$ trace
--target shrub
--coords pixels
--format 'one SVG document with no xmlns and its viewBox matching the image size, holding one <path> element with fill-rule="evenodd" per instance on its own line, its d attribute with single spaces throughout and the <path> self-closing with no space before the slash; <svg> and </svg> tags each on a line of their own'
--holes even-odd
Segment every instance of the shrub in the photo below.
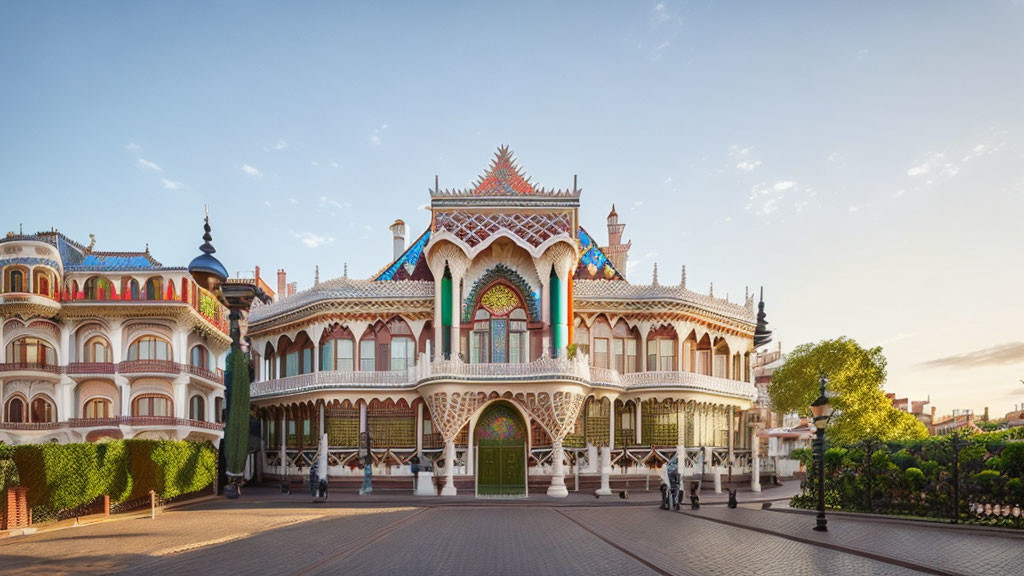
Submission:
<svg viewBox="0 0 1024 576">
<path fill-rule="evenodd" d="M 117 440 L 105 443 L 21 445 L 12 449 L 16 478 L 6 484 L 29 487 L 29 507 L 39 510 L 39 517 L 50 517 L 62 510 L 71 510 L 91 503 L 104 494 L 109 495 L 113 503 L 144 496 L 152 489 L 164 499 L 201 490 L 212 483 L 216 476 L 216 451 L 212 444 L 180 441 L 132 440 Z M 4 486 L 3 460 L 0 460 L 0 487 Z"/>
</svg>

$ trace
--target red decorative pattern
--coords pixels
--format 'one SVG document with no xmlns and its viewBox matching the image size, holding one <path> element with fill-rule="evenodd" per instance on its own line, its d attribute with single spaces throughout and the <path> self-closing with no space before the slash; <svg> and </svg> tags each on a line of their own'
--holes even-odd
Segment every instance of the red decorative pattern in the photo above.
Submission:
<svg viewBox="0 0 1024 576">
<path fill-rule="evenodd" d="M 447 230 L 471 247 L 479 244 L 502 229 L 508 230 L 534 247 L 538 247 L 550 238 L 560 234 L 568 234 L 570 230 L 570 219 L 568 213 L 533 213 L 485 214 L 466 212 L 435 212 L 435 230 Z"/>
<path fill-rule="evenodd" d="M 473 195 L 486 196 L 500 196 L 531 195 L 536 194 L 536 190 L 521 173 L 510 150 L 507 146 L 501 146 L 498 151 L 490 167 L 484 175 L 480 177 L 472 192 Z"/>
</svg>

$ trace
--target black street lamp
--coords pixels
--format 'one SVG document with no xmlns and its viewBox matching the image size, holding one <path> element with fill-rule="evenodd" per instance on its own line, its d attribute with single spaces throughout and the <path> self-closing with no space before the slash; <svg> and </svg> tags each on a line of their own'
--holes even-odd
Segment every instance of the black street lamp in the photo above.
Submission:
<svg viewBox="0 0 1024 576">
<path fill-rule="evenodd" d="M 827 531 L 827 520 L 825 514 L 824 483 L 824 453 L 825 427 L 832 414 L 832 408 L 826 393 L 827 378 L 822 376 L 820 380 L 820 395 L 810 406 L 816 430 L 816 437 L 814 441 L 814 454 L 817 471 L 818 497 L 818 511 L 816 524 L 813 529 L 817 531 Z"/>
<path fill-rule="evenodd" d="M 188 270 L 196 283 L 216 296 L 229 310 L 231 350 L 227 360 L 224 378 L 226 412 L 224 416 L 224 432 L 219 451 L 219 462 L 221 469 L 225 471 L 228 481 L 224 488 L 228 498 L 238 498 L 237 482 L 243 477 L 249 435 L 249 380 L 248 359 L 238 359 L 243 353 L 241 348 L 240 321 L 243 311 L 248 311 L 254 299 L 258 298 L 265 302 L 269 300 L 266 294 L 256 284 L 242 283 L 227 283 L 228 274 L 221 262 L 213 255 L 216 250 L 212 247 L 208 211 L 204 223 L 203 243 L 200 247 L 201 254 L 190 263 Z M 243 366 L 242 371 L 235 368 Z"/>
</svg>

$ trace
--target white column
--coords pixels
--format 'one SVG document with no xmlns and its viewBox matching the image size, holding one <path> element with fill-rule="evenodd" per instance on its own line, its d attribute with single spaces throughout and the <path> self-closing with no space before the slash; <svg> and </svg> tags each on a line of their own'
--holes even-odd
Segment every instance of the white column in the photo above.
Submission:
<svg viewBox="0 0 1024 576">
<path fill-rule="evenodd" d="M 685 447 L 686 428 L 685 403 L 677 407 L 677 444 L 676 448 L 677 462 L 679 468 L 679 472 L 681 476 L 685 475 L 686 445 Z"/>
<path fill-rule="evenodd" d="M 456 452 L 455 449 L 454 438 L 445 440 L 445 484 L 441 492 L 441 496 L 455 496 L 457 493 L 454 483 L 454 464 Z"/>
<path fill-rule="evenodd" d="M 205 413 L 206 411 L 205 420 L 208 422 L 216 422 L 216 417 L 217 417 L 215 409 L 216 401 L 216 396 L 217 390 L 209 393 L 205 399 L 206 405 Z"/>
<path fill-rule="evenodd" d="M 0 317 L 0 363 L 6 363 L 6 347 L 7 346 L 3 345 L 4 339 L 4 329 L 5 319 L 2 317 Z M 0 416 L 0 422 L 2 422 L 2 416 Z M 0 387 L 0 392 L 2 392 L 2 387 Z M 2 395 L 0 395 L 0 399 L 2 399 Z M 0 410 L 1 413 L 4 410 L 0 409 Z"/>
<path fill-rule="evenodd" d="M 326 480 L 328 475 L 328 438 L 325 429 L 325 405 L 322 401 L 319 405 L 319 424 L 318 429 L 320 442 L 319 459 L 319 468 L 318 473 L 319 479 Z"/>
<path fill-rule="evenodd" d="M 642 445 L 642 401 L 638 398 L 635 402 L 636 411 L 635 432 L 635 443 L 638 445 Z"/>
<path fill-rule="evenodd" d="M 728 464 L 732 465 L 734 461 L 734 440 L 735 430 L 734 431 L 735 424 L 735 407 L 730 406 L 726 414 L 728 425 L 727 430 L 728 428 Z"/>
<path fill-rule="evenodd" d="M 601 484 L 600 488 L 596 491 L 596 495 L 611 495 L 610 484 L 611 463 L 609 447 L 600 447 L 600 464 Z"/>
<path fill-rule="evenodd" d="M 116 364 L 121 362 L 123 359 L 123 336 L 122 321 L 110 321 L 110 327 L 109 334 L 112 352 L 112 362 Z"/>
<path fill-rule="evenodd" d="M 319 437 L 323 437 L 325 433 L 325 407 L 324 403 L 319 403 L 319 424 L 318 431 Z"/>
<path fill-rule="evenodd" d="M 541 356 L 550 355 L 551 346 L 550 331 L 551 320 L 550 315 L 550 294 L 548 276 L 547 274 L 541 274 L 540 283 L 541 319 L 543 323 L 542 334 L 542 349 Z"/>
<path fill-rule="evenodd" d="M 648 371 L 647 346 L 648 344 L 647 339 L 650 329 L 646 324 L 643 324 L 638 327 L 640 335 L 640 344 L 639 348 L 641 357 L 637 371 L 644 372 Z"/>
<path fill-rule="evenodd" d="M 421 402 L 417 404 L 417 408 L 415 424 L 416 428 L 416 455 L 418 456 L 422 454 L 423 446 L 423 426 L 424 404 Z"/>
<path fill-rule="evenodd" d="M 564 462 L 563 464 L 564 453 L 562 443 L 562 439 L 556 439 L 552 438 L 552 474 L 551 483 L 547 491 L 547 496 L 563 498 L 568 496 L 568 491 L 564 482 Z"/>
<path fill-rule="evenodd" d="M 61 380 L 57 387 L 58 391 L 57 406 L 57 412 L 56 416 L 58 421 L 65 421 L 76 416 L 74 393 L 76 382 L 66 375 L 62 375 Z"/>
<path fill-rule="evenodd" d="M 119 390 L 121 395 L 120 410 L 120 415 L 123 417 L 127 417 L 131 415 L 131 408 L 130 404 L 131 398 L 131 392 L 130 383 L 126 377 L 118 375 L 114 375 L 114 381 Z"/>
<path fill-rule="evenodd" d="M 757 426 L 753 426 L 751 429 L 751 461 L 752 465 L 751 488 L 751 492 L 761 492 L 760 476 L 759 471 L 759 440 L 757 432 Z"/>
<path fill-rule="evenodd" d="M 182 374 L 175 378 L 172 384 L 174 404 L 174 413 L 176 418 L 188 418 L 188 386 L 189 378 L 188 374 Z"/>
<path fill-rule="evenodd" d="M 282 413 L 281 424 L 281 472 L 282 476 L 287 475 L 287 437 L 288 433 L 287 426 L 287 417 L 285 413 Z"/>
<path fill-rule="evenodd" d="M 609 427 L 609 443 L 608 445 L 610 449 L 614 449 L 615 439 L 615 402 L 613 398 L 610 402 Z"/>
<path fill-rule="evenodd" d="M 72 332 L 71 322 L 68 321 L 63 324 L 60 334 L 60 346 L 58 363 L 62 365 L 66 365 L 72 361 L 70 352 L 71 348 L 70 343 Z"/>
</svg>

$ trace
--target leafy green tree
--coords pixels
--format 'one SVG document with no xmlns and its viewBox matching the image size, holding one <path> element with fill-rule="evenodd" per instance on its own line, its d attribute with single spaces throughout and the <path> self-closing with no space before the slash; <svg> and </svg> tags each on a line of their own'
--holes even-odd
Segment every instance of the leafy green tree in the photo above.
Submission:
<svg viewBox="0 0 1024 576">
<path fill-rule="evenodd" d="M 830 440 L 837 444 L 853 444 L 869 437 L 890 441 L 926 438 L 928 434 L 926 427 L 910 414 L 896 409 L 886 397 L 883 388 L 886 377 L 886 360 L 880 347 L 864 349 L 851 338 L 841 337 L 836 339 L 798 346 L 787 358 L 786 363 L 773 373 L 769 393 L 771 397 L 773 410 L 780 412 L 797 412 L 810 416 L 810 405 L 820 393 L 819 382 L 822 375 L 826 376 L 834 414 L 827 428 Z"/>
</svg>

